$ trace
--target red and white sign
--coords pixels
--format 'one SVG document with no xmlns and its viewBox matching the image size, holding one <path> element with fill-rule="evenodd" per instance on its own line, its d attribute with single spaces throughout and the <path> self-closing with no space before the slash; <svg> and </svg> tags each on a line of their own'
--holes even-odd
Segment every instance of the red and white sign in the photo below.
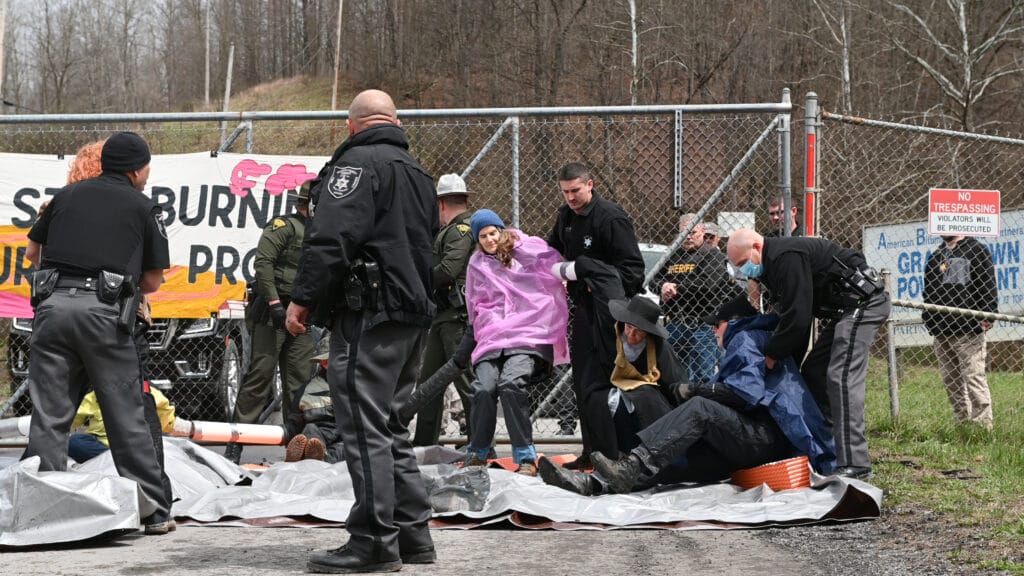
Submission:
<svg viewBox="0 0 1024 576">
<path fill-rule="evenodd" d="M 930 235 L 955 236 L 995 237 L 999 236 L 1000 192 L 992 190 L 933 189 L 929 190 L 929 206 L 928 231 Z"/>
</svg>

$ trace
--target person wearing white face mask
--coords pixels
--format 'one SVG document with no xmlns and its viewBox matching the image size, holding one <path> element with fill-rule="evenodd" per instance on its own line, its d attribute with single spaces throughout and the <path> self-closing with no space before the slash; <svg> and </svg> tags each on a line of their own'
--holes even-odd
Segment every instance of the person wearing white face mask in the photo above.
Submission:
<svg viewBox="0 0 1024 576">
<path fill-rule="evenodd" d="M 765 348 L 765 364 L 768 371 L 775 368 L 776 363 L 788 356 L 803 360 L 801 372 L 823 413 L 830 414 L 837 455 L 837 475 L 864 479 L 872 474 L 864 428 L 864 398 L 870 345 L 878 329 L 888 317 L 892 305 L 877 272 L 866 264 L 863 254 L 821 238 L 766 238 L 751 229 L 740 229 L 729 238 L 726 256 L 747 278 L 755 280 L 767 290 L 772 305 L 780 320 Z M 821 330 L 813 347 L 804 359 L 804 354 L 815 317 L 821 320 Z"/>
</svg>

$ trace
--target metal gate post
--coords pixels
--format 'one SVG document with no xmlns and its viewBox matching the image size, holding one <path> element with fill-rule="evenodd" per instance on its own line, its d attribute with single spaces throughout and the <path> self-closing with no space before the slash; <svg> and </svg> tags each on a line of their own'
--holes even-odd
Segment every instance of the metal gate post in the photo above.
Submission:
<svg viewBox="0 0 1024 576">
<path fill-rule="evenodd" d="M 782 200 L 783 218 L 783 236 L 790 236 L 793 223 L 791 211 L 792 205 L 791 175 L 790 171 L 791 163 L 791 115 L 788 111 L 779 115 L 778 134 L 778 152 L 779 156 L 777 166 L 779 170 L 779 176 L 778 180 L 779 194 Z M 784 88 L 782 99 L 783 105 L 791 103 L 789 88 Z"/>
<path fill-rule="evenodd" d="M 518 115 L 511 118 L 512 122 L 512 191 L 513 213 L 512 217 L 513 227 L 517 229 L 520 227 L 520 133 L 520 123 Z"/>
<path fill-rule="evenodd" d="M 817 139 L 820 122 L 817 94 L 809 91 L 805 99 L 805 114 L 804 118 L 805 140 L 805 153 L 804 157 L 805 167 L 804 192 L 804 223 L 806 236 L 816 236 L 818 232 L 817 186 L 818 182 L 818 156 Z"/>
<path fill-rule="evenodd" d="M 677 209 L 681 208 L 682 204 L 682 183 L 683 161 L 683 114 L 681 110 L 676 110 L 674 114 L 674 163 L 673 186 L 673 206 Z"/>
<path fill-rule="evenodd" d="M 899 403 L 899 388 L 897 362 L 894 331 L 894 322 L 890 316 L 885 323 L 886 345 L 887 349 L 889 366 L 888 371 L 890 398 L 890 412 L 893 420 L 898 420 L 900 408 Z M 886 291 L 891 293 L 891 272 L 887 269 L 882 269 L 881 273 L 883 277 Z"/>
</svg>

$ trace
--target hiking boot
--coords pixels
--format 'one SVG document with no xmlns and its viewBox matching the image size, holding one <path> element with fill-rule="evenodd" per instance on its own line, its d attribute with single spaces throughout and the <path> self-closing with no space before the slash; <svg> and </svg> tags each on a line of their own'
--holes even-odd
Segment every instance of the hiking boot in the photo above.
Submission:
<svg viewBox="0 0 1024 576">
<path fill-rule="evenodd" d="M 584 471 L 582 470 L 593 468 L 593 464 L 591 458 L 587 455 L 583 454 L 570 462 L 563 464 L 563 467 L 570 470 L 575 470 Z"/>
<path fill-rule="evenodd" d="M 235 464 L 239 465 L 243 446 L 238 443 L 232 442 L 225 445 L 224 457 Z"/>
<path fill-rule="evenodd" d="M 606 457 L 601 452 L 594 452 L 591 456 L 596 471 L 600 473 L 607 481 L 612 492 L 623 494 L 629 493 L 633 487 L 641 477 L 643 470 L 640 460 L 632 454 L 619 460 L 613 460 Z"/>
<path fill-rule="evenodd" d="M 155 513 L 142 520 L 145 535 L 163 535 L 176 530 L 176 523 L 173 518 L 170 518 L 168 514 Z"/>
<path fill-rule="evenodd" d="M 285 462 L 295 462 L 303 459 L 304 454 L 308 439 L 304 434 L 297 434 L 289 441 L 286 450 L 286 455 Z"/>
<path fill-rule="evenodd" d="M 326 449 L 324 443 L 318 438 L 309 438 L 305 446 L 303 454 L 303 458 L 323 461 L 325 459 Z"/>
<path fill-rule="evenodd" d="M 591 496 L 595 492 L 590 475 L 580 472 L 569 470 L 556 464 L 543 456 L 538 459 L 538 472 L 544 483 L 584 496 Z"/>
<path fill-rule="evenodd" d="M 534 462 L 529 461 L 525 461 L 520 463 L 515 473 L 526 476 L 533 477 L 537 476 L 537 467 Z"/>
<path fill-rule="evenodd" d="M 467 451 L 467 454 L 463 461 L 462 467 L 475 466 L 488 466 L 488 460 L 479 457 L 476 452 L 471 451 Z"/>
<path fill-rule="evenodd" d="M 356 555 L 346 544 L 336 549 L 325 552 L 320 552 L 311 554 L 307 563 L 307 568 L 310 572 L 321 573 L 362 573 L 385 572 L 396 572 L 400 570 L 403 562 L 399 559 L 388 561 L 375 562 L 363 559 Z"/>
</svg>

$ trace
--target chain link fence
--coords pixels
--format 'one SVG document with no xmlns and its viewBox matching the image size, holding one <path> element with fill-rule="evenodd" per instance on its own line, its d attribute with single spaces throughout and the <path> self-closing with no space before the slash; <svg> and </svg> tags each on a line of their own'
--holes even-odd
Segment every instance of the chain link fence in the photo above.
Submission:
<svg viewBox="0 0 1024 576">
<path fill-rule="evenodd" d="M 554 174 L 567 162 L 582 162 L 594 168 L 595 192 L 621 205 L 633 219 L 650 280 L 660 273 L 673 248 L 681 243 L 679 212 L 699 212 L 701 219 L 731 228 L 755 223 L 767 227 L 766 199 L 778 193 L 780 166 L 777 114 L 789 108 L 786 104 L 708 108 L 692 113 L 684 107 L 665 107 L 637 113 L 637 109 L 513 112 L 434 114 L 424 117 L 403 113 L 403 122 L 414 153 L 434 177 L 450 172 L 463 173 L 472 192 L 471 208 L 489 208 L 526 233 L 547 238 L 563 199 Z M 113 131 L 129 129 L 144 135 L 156 155 L 239 148 L 257 154 L 326 156 L 348 134 L 341 119 L 244 120 L 222 140 L 218 122 L 121 118 L 100 122 L 82 116 L 70 122 L 43 124 L 0 124 L 0 152 L 70 155 L 81 145 L 104 138 Z M 165 389 L 182 417 L 223 421 L 232 412 L 248 359 L 248 339 L 242 320 L 213 317 L 196 319 L 158 319 L 149 334 L 151 381 Z M 567 366 L 558 367 L 531 391 L 537 441 L 578 439 L 575 404 L 568 381 Z M 29 413 L 32 405 L 26 395 L 11 402 L 11 396 L 27 378 L 31 321 L 23 319 L 0 320 L 0 398 L 11 408 L 4 416 Z M 707 343 L 704 335 L 674 332 L 673 347 L 683 357 Z M 688 322 L 700 320 L 682 309 L 683 298 L 665 305 L 666 318 Z M 457 419 L 450 417 L 442 434 L 444 441 L 458 441 Z M 653 280 L 649 297 L 657 300 L 658 280 Z"/>
<path fill-rule="evenodd" d="M 1021 275 L 1021 245 L 1024 235 L 1024 140 L 965 133 L 825 113 L 818 146 L 820 179 L 818 194 L 818 233 L 837 242 L 862 249 L 869 262 L 887 275 L 894 303 L 890 324 L 879 338 L 869 387 L 890 387 L 892 416 L 900 415 L 900 396 L 906 396 L 917 413 L 927 409 L 936 420 L 991 428 L 993 420 L 1012 419 L 1024 402 L 1022 388 L 1024 363 L 1024 279 Z M 967 190 L 951 193 L 955 203 L 970 204 L 983 194 L 971 191 L 1001 190 L 1000 235 L 972 238 L 971 218 L 949 216 L 929 218 L 929 191 L 933 189 Z M 929 233 L 930 226 L 945 226 L 944 238 Z M 879 370 L 888 358 L 888 372 Z"/>
</svg>

